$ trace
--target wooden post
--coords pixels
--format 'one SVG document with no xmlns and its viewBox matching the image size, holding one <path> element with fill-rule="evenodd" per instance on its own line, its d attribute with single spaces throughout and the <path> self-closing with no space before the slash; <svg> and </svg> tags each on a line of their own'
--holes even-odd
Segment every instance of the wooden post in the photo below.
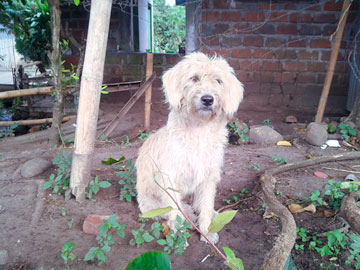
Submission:
<svg viewBox="0 0 360 270">
<path fill-rule="evenodd" d="M 90 18 L 89 23 L 87 40 L 83 70 L 81 81 L 79 105 L 77 119 L 77 124 L 75 142 L 75 149 L 73 155 L 72 168 L 71 172 L 70 185 L 72 192 L 76 197 L 77 202 L 81 202 L 85 200 L 85 190 L 90 180 L 91 165 L 94 148 L 97 124 L 103 75 L 108 36 L 110 16 L 111 12 L 112 0 L 92 0 L 91 5 Z"/>
<path fill-rule="evenodd" d="M 315 122 L 321 123 L 322 121 L 326 105 L 333 77 L 336 63 L 341 42 L 348 14 L 348 9 L 349 11 L 350 4 L 349 0 L 344 0 L 342 11 L 340 16 L 337 30 L 336 34 L 333 48 L 331 54 L 328 68 L 319 103 L 316 116 L 315 118 Z"/>
<path fill-rule="evenodd" d="M 151 105 L 152 87 L 152 85 L 150 85 L 147 89 L 145 93 L 145 117 L 144 124 L 145 132 L 149 132 L 150 126 Z M 148 80 L 153 73 L 153 53 L 147 53 L 146 68 L 146 80 Z"/>
</svg>

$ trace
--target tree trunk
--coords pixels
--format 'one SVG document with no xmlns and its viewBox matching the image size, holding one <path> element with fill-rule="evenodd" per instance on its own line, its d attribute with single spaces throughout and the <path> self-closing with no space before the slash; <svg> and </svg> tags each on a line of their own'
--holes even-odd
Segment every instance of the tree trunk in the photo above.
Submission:
<svg viewBox="0 0 360 270">
<path fill-rule="evenodd" d="M 62 87 L 62 83 L 61 76 L 62 78 L 61 63 L 61 52 L 60 41 L 61 19 L 60 0 L 48 0 L 48 2 L 50 9 L 51 24 L 52 36 L 52 49 L 50 57 L 51 64 L 51 68 L 53 73 L 54 79 L 54 83 L 55 99 L 53 109 L 53 121 L 50 133 L 49 144 L 51 146 L 58 146 L 60 136 L 59 132 L 61 125 L 63 116 L 64 106 L 64 95 Z"/>
</svg>

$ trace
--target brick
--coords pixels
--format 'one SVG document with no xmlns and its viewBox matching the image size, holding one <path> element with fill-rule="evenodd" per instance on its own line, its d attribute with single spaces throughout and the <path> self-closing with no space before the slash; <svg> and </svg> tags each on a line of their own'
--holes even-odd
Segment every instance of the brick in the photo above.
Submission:
<svg viewBox="0 0 360 270">
<path fill-rule="evenodd" d="M 239 71 L 235 74 L 237 74 L 237 78 L 242 82 L 251 82 L 255 81 L 253 79 L 253 73 L 251 72 L 243 71 Z"/>
<path fill-rule="evenodd" d="M 249 12 L 245 14 L 245 16 L 244 20 L 250 22 L 259 22 L 259 21 L 263 22 L 265 19 L 264 13 L 262 12 Z"/>
<path fill-rule="evenodd" d="M 312 14 L 310 13 L 291 13 L 289 17 L 289 21 L 295 23 L 311 23 L 312 21 Z"/>
<path fill-rule="evenodd" d="M 212 35 L 217 34 L 222 34 L 228 30 L 229 30 L 230 27 L 229 24 L 215 24 L 212 28 L 212 33 L 211 33 Z"/>
<path fill-rule="evenodd" d="M 310 42 L 310 47 L 313 48 L 331 48 L 331 42 L 327 39 L 312 39 Z"/>
<path fill-rule="evenodd" d="M 257 9 L 262 10 L 267 10 L 275 8 L 273 7 L 274 6 L 269 4 L 269 3 L 261 3 L 263 4 L 258 4 Z"/>
<path fill-rule="evenodd" d="M 293 3 L 287 3 L 284 5 L 284 9 L 287 10 L 297 10 L 298 9 L 297 5 L 296 5 Z"/>
<path fill-rule="evenodd" d="M 210 37 L 202 38 L 202 43 L 203 43 L 208 46 L 219 46 L 220 42 L 219 41 L 219 36 L 212 36 Z"/>
<path fill-rule="evenodd" d="M 241 21 L 242 15 L 241 17 L 241 12 L 224 12 L 226 11 L 222 12 L 221 16 L 221 20 L 224 21 L 228 21 L 232 22 Z"/>
<path fill-rule="evenodd" d="M 286 96 L 287 95 L 295 94 L 297 90 L 296 84 L 292 83 L 283 83 L 282 86 L 283 92 Z"/>
<path fill-rule="evenodd" d="M 275 28 L 274 24 L 266 24 L 257 29 L 251 31 L 255 34 L 265 34 L 270 35 L 275 34 Z"/>
<path fill-rule="evenodd" d="M 250 71 L 254 70 L 253 64 L 254 66 L 255 64 L 250 61 L 239 61 L 239 69 L 242 70 L 246 70 Z"/>
<path fill-rule="evenodd" d="M 276 83 L 281 83 L 282 72 L 271 72 L 271 73 L 273 77 L 273 82 Z"/>
<path fill-rule="evenodd" d="M 213 7 L 216 9 L 230 9 L 231 5 L 230 7 L 230 1 L 215 0 L 214 2 L 213 0 Z"/>
<path fill-rule="evenodd" d="M 319 11 L 321 10 L 321 6 L 320 4 L 322 3 L 317 3 L 319 4 L 314 4 L 307 8 L 306 11 Z"/>
<path fill-rule="evenodd" d="M 202 9 L 206 9 L 210 8 L 210 0 L 204 0 L 200 2 L 202 3 Z"/>
<path fill-rule="evenodd" d="M 336 23 L 337 21 L 336 15 L 334 14 L 325 13 L 322 13 L 314 15 L 313 19 L 313 23 Z"/>
<path fill-rule="evenodd" d="M 312 72 L 326 72 L 327 70 L 327 65 L 328 67 L 327 63 L 317 62 L 311 62 L 313 63 L 308 63 L 308 66 L 307 71 Z"/>
<path fill-rule="evenodd" d="M 262 72 L 263 71 L 281 71 L 282 67 L 280 62 L 279 61 L 273 62 L 275 61 L 264 61 L 261 67 Z"/>
<path fill-rule="evenodd" d="M 299 34 L 302 35 L 322 35 L 323 33 L 320 25 L 310 24 L 301 24 L 299 30 Z"/>
<path fill-rule="evenodd" d="M 234 48 L 231 53 L 231 57 L 236 58 L 251 58 L 251 50 L 247 48 L 242 49 L 238 48 Z"/>
<path fill-rule="evenodd" d="M 246 94 L 251 93 L 258 93 L 260 90 L 261 84 L 258 82 L 249 82 L 251 83 L 246 83 L 244 89 L 245 87 L 245 92 Z"/>
<path fill-rule="evenodd" d="M 297 59 L 302 60 L 318 60 L 319 51 L 318 53 L 318 51 L 314 51 L 300 50 L 297 54 Z"/>
<path fill-rule="evenodd" d="M 272 72 L 262 72 L 260 73 L 261 81 L 260 79 L 261 83 L 265 83 L 270 82 L 270 83 L 274 81 L 273 74 Z"/>
<path fill-rule="evenodd" d="M 274 51 L 275 58 L 278 59 L 297 59 L 297 55 L 296 50 L 292 49 L 287 49 L 283 48 L 285 49 L 279 49 Z"/>
<path fill-rule="evenodd" d="M 306 39 L 290 39 L 288 45 L 288 47 L 293 47 L 291 48 L 300 47 L 307 47 L 308 40 Z"/>
<path fill-rule="evenodd" d="M 241 37 L 237 36 L 224 36 L 221 41 L 220 44 L 223 46 L 227 47 L 231 47 L 242 46 L 243 45 L 243 41 Z"/>
<path fill-rule="evenodd" d="M 94 235 L 98 235 L 99 233 L 99 226 L 103 224 L 103 219 L 107 220 L 110 216 L 106 216 L 91 214 L 93 215 L 88 215 L 85 219 L 83 225 L 83 232 L 86 234 Z"/>
<path fill-rule="evenodd" d="M 227 49 L 222 48 L 218 49 L 214 49 L 210 55 L 219 55 L 226 58 L 230 57 L 230 51 Z"/>
<path fill-rule="evenodd" d="M 89 22 L 88 20 L 79 20 L 78 23 L 78 27 L 81 29 L 85 29 L 87 30 Z"/>
<path fill-rule="evenodd" d="M 330 36 L 331 35 L 335 32 L 337 27 L 334 25 L 325 25 L 323 28 L 322 35 L 326 36 Z"/>
<path fill-rule="evenodd" d="M 342 1 L 338 1 L 332 0 L 334 1 L 330 1 L 326 3 L 325 2 L 324 10 L 327 11 L 341 11 L 342 9 Z"/>
<path fill-rule="evenodd" d="M 271 85 L 270 92 L 270 93 L 275 94 L 281 94 L 282 91 L 281 86 L 282 85 L 274 83 Z M 278 97 L 279 97 L 279 95 L 275 95 Z"/>
<path fill-rule="evenodd" d="M 227 59 L 228 62 L 231 67 L 235 70 L 239 70 L 240 64 L 239 66 L 239 61 L 237 60 L 231 59 Z"/>
<path fill-rule="evenodd" d="M 252 28 L 250 24 L 248 23 L 238 23 L 233 26 L 236 33 L 237 32 L 243 33 L 245 34 L 249 33 L 251 28 Z"/>
<path fill-rule="evenodd" d="M 279 47 L 285 44 L 287 40 L 285 38 L 275 37 L 277 38 L 273 37 L 268 37 L 265 42 L 265 47 Z"/>
<path fill-rule="evenodd" d="M 314 96 L 315 95 L 319 97 L 322 91 L 322 87 L 324 86 L 317 84 L 303 84 L 302 94 L 305 95 L 310 95 Z"/>
<path fill-rule="evenodd" d="M 203 10 L 202 15 L 202 21 L 209 22 L 215 22 L 219 21 L 219 16 L 220 18 L 219 14 L 221 14 L 217 11 L 206 11 L 204 12 Z"/>
<path fill-rule="evenodd" d="M 315 73 L 299 73 L 297 76 L 297 78 L 296 82 L 299 83 L 317 83 L 317 77 Z"/>
<path fill-rule="evenodd" d="M 286 12 L 271 12 L 269 20 L 272 22 L 288 22 L 288 13 Z"/>
<path fill-rule="evenodd" d="M 277 29 L 277 34 L 294 35 L 296 35 L 298 33 L 297 26 L 294 24 L 280 24 Z"/>
<path fill-rule="evenodd" d="M 244 39 L 244 46 L 245 46 L 262 47 L 264 44 L 264 38 L 261 36 L 245 36 Z"/>
<path fill-rule="evenodd" d="M 348 63 L 346 62 L 337 62 L 335 68 L 335 72 L 339 72 L 346 73 L 348 70 Z"/>
<path fill-rule="evenodd" d="M 281 74 L 281 83 L 291 83 L 295 82 L 296 78 L 296 74 L 293 73 L 283 72 Z"/>
<path fill-rule="evenodd" d="M 289 62 L 285 62 L 284 67 L 284 71 L 293 72 L 302 72 L 306 71 L 306 64 L 302 62 L 295 62 L 287 61 Z"/>
<path fill-rule="evenodd" d="M 258 49 L 254 49 L 253 53 L 253 57 L 256 58 L 265 59 L 269 59 L 273 58 L 273 52 L 272 50 Z"/>
</svg>

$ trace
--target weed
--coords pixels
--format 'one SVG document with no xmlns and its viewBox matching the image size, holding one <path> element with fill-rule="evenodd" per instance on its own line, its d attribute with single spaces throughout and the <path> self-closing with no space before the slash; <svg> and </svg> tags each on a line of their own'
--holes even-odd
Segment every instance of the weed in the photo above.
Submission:
<svg viewBox="0 0 360 270">
<path fill-rule="evenodd" d="M 260 171 L 260 165 L 256 163 L 253 163 L 252 169 L 255 171 Z"/>
<path fill-rule="evenodd" d="M 116 175 L 122 179 L 118 183 L 122 186 L 120 192 L 120 200 L 124 200 L 124 199 L 130 202 L 132 201 L 132 199 L 136 197 L 136 179 L 134 175 L 135 171 L 135 167 L 131 159 L 129 159 L 124 166 L 116 167 L 121 169 L 121 171 L 117 172 Z"/>
<path fill-rule="evenodd" d="M 66 215 L 66 210 L 63 206 L 61 210 L 61 214 L 64 218 Z"/>
<path fill-rule="evenodd" d="M 235 133 L 239 138 L 241 142 L 249 143 L 248 135 L 247 134 L 249 130 L 246 124 L 242 124 L 240 129 L 240 123 L 237 119 L 235 123 L 229 123 L 229 130 L 231 133 Z"/>
<path fill-rule="evenodd" d="M 286 157 L 282 158 L 279 154 L 276 154 L 272 156 L 272 158 L 276 163 L 278 165 L 286 164 L 288 160 L 288 158 Z"/>
<path fill-rule="evenodd" d="M 72 228 L 73 225 L 75 220 L 73 219 L 72 218 L 68 224 L 68 228 Z"/>
<path fill-rule="evenodd" d="M 72 159 L 70 156 L 68 151 L 66 151 L 60 150 L 60 152 L 58 156 L 54 157 L 53 162 L 53 164 L 57 166 L 57 176 L 54 175 L 56 174 L 51 174 L 49 180 L 44 185 L 43 189 L 46 190 L 50 188 L 51 187 L 53 187 L 53 192 L 57 194 L 61 194 L 65 193 L 65 197 L 70 196 L 70 191 L 69 187 L 70 183 L 71 167 Z"/>
<path fill-rule="evenodd" d="M 284 194 L 282 192 L 277 190 L 275 194 L 277 195 L 275 196 L 282 196 Z"/>
<path fill-rule="evenodd" d="M 130 240 L 129 244 L 133 246 L 137 246 L 138 249 L 141 245 L 142 246 L 146 241 L 147 243 L 152 241 L 156 238 L 157 240 L 160 236 L 160 233 L 163 228 L 160 224 L 159 222 L 154 222 L 151 226 L 150 232 L 144 229 L 145 225 L 146 224 L 142 224 L 140 228 L 137 230 L 132 230 L 132 233 L 134 238 Z"/>
<path fill-rule="evenodd" d="M 7 130 L 1 132 L 0 135 L 0 140 L 1 138 L 10 137 L 14 137 L 15 135 L 15 129 L 20 125 L 17 123 L 12 124 Z"/>
<path fill-rule="evenodd" d="M 99 139 L 100 141 L 105 142 L 109 142 L 109 139 L 104 136 L 106 135 L 102 134 L 101 135 Z"/>
<path fill-rule="evenodd" d="M 303 244 L 299 245 L 300 244 L 295 244 L 295 249 L 298 250 L 304 250 L 304 245 Z"/>
<path fill-rule="evenodd" d="M 274 127 L 271 123 L 271 121 L 267 119 L 268 120 L 263 120 L 263 123 L 264 125 L 269 127 L 273 129 Z"/>
<path fill-rule="evenodd" d="M 341 123 L 338 127 L 340 130 L 341 135 L 343 140 L 349 141 L 352 136 L 356 136 L 357 134 L 357 133 L 351 125 Z"/>
<path fill-rule="evenodd" d="M 126 136 L 126 139 L 121 142 L 121 145 L 124 146 L 132 146 L 132 145 L 130 141 L 129 136 Z"/>
<path fill-rule="evenodd" d="M 332 134 L 336 133 L 336 127 L 330 124 L 328 124 L 327 128 L 327 132 L 330 134 Z"/>
<path fill-rule="evenodd" d="M 100 190 L 100 188 L 109 188 L 111 185 L 111 183 L 107 181 L 103 181 L 99 182 L 98 177 L 97 175 L 94 180 L 91 181 L 89 185 L 88 192 L 86 192 L 86 196 L 90 201 L 95 202 L 97 201 L 94 199 L 93 198 L 93 194 L 96 195 Z"/>
<path fill-rule="evenodd" d="M 313 191 L 311 196 L 306 198 L 305 200 L 306 202 L 310 202 L 315 206 L 322 206 L 324 202 L 322 198 L 320 196 L 320 191 L 316 190 L 317 191 Z"/>
<path fill-rule="evenodd" d="M 73 261 L 76 257 L 74 253 L 71 252 L 73 248 L 74 244 L 74 242 L 68 242 L 63 245 L 61 256 L 63 260 L 65 265 L 67 265 L 69 259 Z"/>
<path fill-rule="evenodd" d="M 98 242 L 98 247 L 92 247 L 89 251 L 84 257 L 84 261 L 97 261 L 99 266 L 105 263 L 109 260 L 105 254 L 111 252 L 111 246 L 116 243 L 113 239 L 113 234 L 116 233 L 120 238 L 124 238 L 125 234 L 124 230 L 126 227 L 126 225 L 120 224 L 116 221 L 119 218 L 113 214 L 107 220 L 103 220 L 103 224 L 99 226 L 99 235 L 95 238 Z"/>
<path fill-rule="evenodd" d="M 341 182 L 338 182 L 330 179 L 325 187 L 325 195 L 329 196 L 329 206 L 336 210 L 340 209 L 342 200 L 345 195 L 341 190 Z"/>
<path fill-rule="evenodd" d="M 188 231 L 191 227 L 191 225 L 185 220 L 183 221 L 180 216 L 177 215 L 176 219 L 177 223 L 176 222 L 175 227 L 177 231 L 175 233 L 172 229 L 170 233 L 166 238 L 166 241 L 165 239 L 161 239 L 157 241 L 159 245 L 165 246 L 164 247 L 164 251 L 169 253 L 170 254 L 173 250 L 175 254 L 182 255 L 187 245 L 187 240 L 191 235 Z"/>
<path fill-rule="evenodd" d="M 350 265 L 351 263 L 355 264 L 355 269 L 360 269 L 360 236 L 358 235 L 351 235 L 350 238 L 353 242 L 350 244 L 349 251 L 351 255 L 348 258 L 345 263 L 346 265 Z"/>
<path fill-rule="evenodd" d="M 297 237 L 301 238 L 301 241 L 304 242 L 308 242 L 309 238 L 308 240 L 308 230 L 305 228 L 299 228 L 297 227 L 296 229 Z"/>
<path fill-rule="evenodd" d="M 336 229 L 331 232 L 326 233 L 327 240 L 327 245 L 325 245 L 321 248 L 316 248 L 316 249 L 320 254 L 322 257 L 326 255 L 335 255 L 336 257 L 340 254 L 341 250 L 343 250 L 348 243 L 348 239 L 345 234 Z"/>
<path fill-rule="evenodd" d="M 140 134 L 139 139 L 144 141 L 149 138 L 152 134 L 152 132 L 148 132 L 150 133 L 141 133 L 141 136 Z"/>
</svg>

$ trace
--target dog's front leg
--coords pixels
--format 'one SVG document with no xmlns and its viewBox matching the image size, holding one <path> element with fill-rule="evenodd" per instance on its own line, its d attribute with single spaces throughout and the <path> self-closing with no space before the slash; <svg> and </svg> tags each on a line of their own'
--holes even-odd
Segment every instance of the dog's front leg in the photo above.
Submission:
<svg viewBox="0 0 360 270">
<path fill-rule="evenodd" d="M 208 233 L 208 229 L 215 214 L 214 208 L 214 204 L 216 189 L 216 184 L 212 182 L 203 182 L 198 188 L 195 192 L 194 201 L 194 205 L 195 209 L 199 212 L 199 228 L 202 233 L 204 233 L 209 240 L 214 243 L 217 243 L 219 239 L 218 233 Z M 208 241 L 202 236 L 201 236 L 200 240 L 206 242 Z"/>
</svg>

